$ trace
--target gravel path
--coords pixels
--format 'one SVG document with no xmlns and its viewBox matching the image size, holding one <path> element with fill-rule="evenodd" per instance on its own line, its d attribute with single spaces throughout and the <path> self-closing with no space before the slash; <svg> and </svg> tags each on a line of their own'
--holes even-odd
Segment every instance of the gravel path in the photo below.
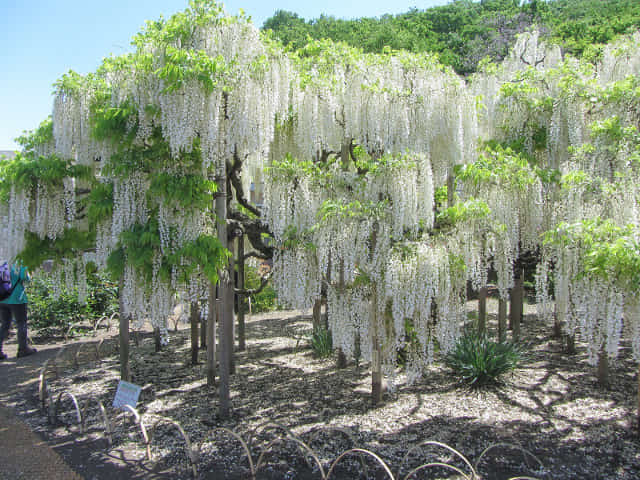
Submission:
<svg viewBox="0 0 640 480">
<path fill-rule="evenodd" d="M 443 366 L 436 364 L 426 373 L 423 381 L 406 387 L 400 371 L 396 390 L 386 393 L 384 405 L 373 409 L 369 402 L 370 378 L 366 366 L 335 370 L 335 359 L 314 359 L 304 339 L 311 328 L 309 318 L 285 312 L 250 317 L 247 326 L 248 350 L 237 355 L 237 371 L 232 380 L 233 417 L 226 420 L 217 418 L 217 391 L 207 388 L 203 366 L 190 366 L 188 331 L 172 333 L 170 348 L 155 354 L 152 338 L 143 336 L 138 346 L 132 346 L 133 381 L 143 387 L 138 409 L 151 430 L 157 414 L 177 420 L 200 451 L 198 479 L 247 479 L 248 463 L 240 444 L 215 428 L 224 427 L 234 430 L 249 442 L 255 464 L 262 449 L 286 429 L 313 448 L 326 473 L 331 463 L 348 448 L 361 447 L 377 453 L 395 472 L 405 472 L 426 461 L 455 461 L 441 450 L 419 450 L 404 461 L 406 451 L 428 439 L 447 443 L 476 463 L 485 447 L 497 443 L 522 446 L 542 461 L 544 469 L 523 460 L 521 451 L 504 445 L 491 451 L 477 467 L 484 478 L 501 480 L 522 474 L 542 479 L 640 479 L 640 443 L 636 434 L 636 368 L 626 344 L 611 369 L 611 388 L 598 388 L 593 369 L 586 362 L 586 353 L 580 344 L 577 355 L 567 356 L 558 341 L 550 337 L 551 326 L 539 324 L 530 305 L 522 328 L 530 360 L 499 388 L 480 392 L 462 389 Z M 75 427 L 51 427 L 35 406 L 33 385 L 18 388 L 28 391 L 21 404 L 30 425 L 44 436 L 86 478 L 187 478 L 190 471 L 182 441 L 173 428 L 158 426 L 150 444 L 154 460 L 147 461 L 138 430 L 127 424 L 115 422 L 114 445 L 108 449 L 96 414 L 89 418 L 90 432 L 80 436 Z M 78 368 L 68 359 L 59 379 L 51 381 L 52 392 L 73 391 L 82 402 L 93 396 L 108 406 L 113 399 L 118 377 L 117 356 L 109 354 L 97 362 L 85 348 Z M 268 447 L 258 479 L 320 479 L 317 469 L 310 468 L 293 442 L 276 443 Z M 342 462 L 334 479 L 357 479 L 364 470 L 355 455 Z M 60 410 L 63 423 L 74 423 L 69 403 Z M 489 312 L 495 315 L 497 302 L 489 300 Z M 374 476 L 375 464 L 368 462 L 367 472 Z M 496 319 L 492 315 L 489 327 L 494 333 Z"/>
<path fill-rule="evenodd" d="M 14 340 L 5 343 L 4 351 L 10 358 L 0 363 L 0 477 L 4 480 L 75 480 L 81 479 L 47 443 L 42 437 L 34 433 L 28 425 L 19 418 L 34 412 L 10 409 L 7 405 L 15 402 L 6 402 L 8 398 L 22 396 L 25 391 L 31 390 L 38 368 L 43 361 L 54 356 L 57 351 L 55 347 L 39 347 L 39 351 L 36 355 L 19 359 L 15 357 L 17 348 Z"/>
</svg>

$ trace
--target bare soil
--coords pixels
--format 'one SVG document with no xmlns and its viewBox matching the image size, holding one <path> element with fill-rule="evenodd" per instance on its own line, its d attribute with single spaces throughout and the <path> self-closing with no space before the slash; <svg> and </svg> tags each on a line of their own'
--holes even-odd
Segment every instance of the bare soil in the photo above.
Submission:
<svg viewBox="0 0 640 480">
<path fill-rule="evenodd" d="M 315 359 L 305 339 L 311 329 L 310 318 L 293 311 L 250 316 L 247 326 L 248 351 L 236 353 L 236 372 L 232 379 L 232 417 L 224 420 L 217 417 L 217 391 L 207 386 L 204 365 L 190 366 L 188 330 L 172 333 L 169 347 L 156 354 L 152 336 L 142 333 L 138 346 L 132 344 L 133 382 L 143 387 L 137 408 L 150 431 L 157 420 L 154 415 L 169 417 L 181 425 L 200 454 L 197 466 L 199 479 L 248 479 L 248 462 L 240 443 L 216 428 L 223 427 L 233 430 L 249 443 L 254 463 L 265 452 L 258 479 L 318 479 L 322 477 L 310 456 L 302 453 L 295 442 L 277 440 L 289 431 L 313 449 L 325 472 L 343 451 L 356 447 L 372 451 L 385 461 L 397 479 L 403 478 L 417 465 L 440 460 L 464 469 L 465 465 L 443 448 L 425 447 L 404 458 L 409 449 L 429 439 L 454 447 L 475 464 L 487 446 L 502 444 L 484 456 L 476 469 L 483 478 L 504 479 L 522 475 L 543 479 L 640 479 L 640 444 L 636 430 L 637 386 L 636 367 L 628 345 L 623 345 L 618 360 L 611 364 L 610 388 L 598 387 L 594 368 L 588 365 L 584 346 L 578 343 L 578 354 L 567 356 L 559 340 L 551 337 L 553 328 L 536 320 L 534 305 L 526 307 L 522 338 L 529 353 L 527 363 L 496 388 L 480 391 L 463 388 L 444 366 L 435 363 L 418 384 L 405 386 L 400 371 L 395 391 L 387 391 L 384 404 L 374 409 L 369 403 L 370 376 L 366 365 L 337 370 L 334 359 Z M 175 428 L 159 424 L 151 440 L 152 459 L 147 461 L 139 430 L 130 422 L 116 421 L 112 447 L 105 440 L 97 407 L 89 408 L 88 432 L 79 432 L 71 400 L 64 396 L 59 407 L 60 424 L 52 426 L 37 405 L 37 382 L 26 383 L 24 376 L 38 374 L 33 370 L 14 373 L 0 400 L 23 412 L 23 418 L 53 446 L 78 473 L 89 479 L 189 478 L 190 472 L 183 441 Z M 95 339 L 85 339 L 75 366 L 77 346 L 70 346 L 59 356 L 60 376 L 49 381 L 54 400 L 63 391 L 72 392 L 82 405 L 91 398 L 102 401 L 112 418 L 117 414 L 111 407 L 118 381 L 117 341 L 103 333 L 102 360 L 95 360 Z M 340 462 L 332 479 L 388 478 L 372 459 L 350 455 Z M 451 472 L 432 469 L 411 478 L 447 478 Z M 489 299 L 490 332 L 495 335 L 497 301 Z M 533 458 L 523 459 L 522 451 L 514 446 L 526 449 L 544 464 L 542 469 Z"/>
</svg>

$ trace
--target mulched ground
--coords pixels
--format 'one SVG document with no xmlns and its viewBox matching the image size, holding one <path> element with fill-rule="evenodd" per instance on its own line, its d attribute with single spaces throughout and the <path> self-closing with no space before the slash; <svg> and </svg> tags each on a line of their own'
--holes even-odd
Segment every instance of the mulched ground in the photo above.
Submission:
<svg viewBox="0 0 640 480">
<path fill-rule="evenodd" d="M 444 449 L 423 448 L 404 458 L 409 449 L 429 439 L 444 443 L 460 451 L 474 464 L 491 444 L 503 444 L 485 455 L 477 468 L 483 478 L 505 479 L 521 474 L 542 479 L 640 479 L 640 442 L 636 433 L 636 368 L 627 345 L 622 347 L 618 361 L 611 365 L 611 388 L 598 387 L 593 368 L 586 363 L 586 352 L 578 344 L 578 355 L 567 356 L 558 341 L 550 336 L 552 328 L 537 321 L 532 307 L 527 307 L 523 331 L 530 360 L 501 387 L 479 392 L 462 388 L 443 365 L 433 365 L 423 381 L 408 388 L 401 381 L 393 393 L 387 393 L 384 405 L 373 409 L 369 403 L 370 376 L 365 366 L 335 370 L 335 359 L 315 359 L 304 339 L 311 329 L 310 319 L 289 311 L 251 317 L 247 325 L 248 351 L 237 354 L 237 371 L 232 384 L 233 417 L 224 421 L 217 417 L 217 392 L 207 387 L 203 366 L 190 366 L 188 330 L 172 333 L 170 347 L 156 354 L 152 337 L 142 336 L 139 346 L 132 345 L 133 382 L 144 387 L 138 406 L 148 428 L 154 424 L 154 415 L 166 416 L 180 423 L 199 452 L 198 479 L 248 479 L 248 462 L 238 441 L 214 428 L 229 427 L 249 442 L 255 464 L 261 451 L 266 452 L 257 478 L 274 479 L 301 479 L 322 478 L 310 457 L 302 454 L 296 443 L 278 441 L 287 430 L 312 447 L 325 472 L 341 453 L 356 446 L 379 454 L 397 478 L 403 478 L 413 468 L 425 462 L 442 461 L 465 467 Z M 159 425 L 151 441 L 152 461 L 146 460 L 138 429 L 126 422 L 116 421 L 111 448 L 103 436 L 97 408 L 91 409 L 87 433 L 80 434 L 69 399 L 63 400 L 59 408 L 62 425 L 51 426 L 37 407 L 34 383 L 4 399 L 26 413 L 25 418 L 84 478 L 188 478 L 190 469 L 182 442 L 175 428 Z M 68 366 L 49 382 L 55 399 L 61 391 L 72 391 L 83 405 L 90 397 L 101 401 L 109 412 L 117 384 L 118 366 L 114 340 L 101 348 L 109 355 L 96 362 L 91 348 L 85 346 L 78 357 L 79 366 L 74 366 L 75 348 L 70 346 L 61 357 Z M 373 462 L 351 455 L 342 460 L 332 478 L 353 479 L 386 478 Z M 431 470 L 411 478 L 446 478 L 446 470 Z M 542 470 L 531 457 L 526 462 L 515 444 L 529 451 L 544 464 Z M 497 302 L 489 300 L 489 311 L 495 314 Z"/>
</svg>

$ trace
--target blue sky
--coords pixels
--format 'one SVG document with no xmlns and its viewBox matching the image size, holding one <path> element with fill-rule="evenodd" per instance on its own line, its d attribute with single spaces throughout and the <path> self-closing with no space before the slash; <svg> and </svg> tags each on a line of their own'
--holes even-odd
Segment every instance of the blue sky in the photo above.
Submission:
<svg viewBox="0 0 640 480">
<path fill-rule="evenodd" d="M 62 0 L 0 0 L 0 150 L 12 150 L 18 147 L 12 140 L 26 130 L 32 130 L 52 112 L 52 84 L 69 69 L 84 74 L 95 70 L 103 58 L 112 54 L 118 55 L 129 51 L 130 38 L 140 30 L 145 21 L 169 16 L 188 7 L 188 0 Z M 278 9 L 295 12 L 307 20 L 318 16 L 322 13 L 340 18 L 374 17 L 387 13 L 402 13 L 413 7 L 423 9 L 448 3 L 448 0 L 398 0 L 391 2 L 380 0 L 326 0 L 317 3 L 287 0 L 260 1 L 256 0 L 235 0 L 224 2 L 228 13 L 236 14 L 241 7 L 258 27 Z"/>
</svg>

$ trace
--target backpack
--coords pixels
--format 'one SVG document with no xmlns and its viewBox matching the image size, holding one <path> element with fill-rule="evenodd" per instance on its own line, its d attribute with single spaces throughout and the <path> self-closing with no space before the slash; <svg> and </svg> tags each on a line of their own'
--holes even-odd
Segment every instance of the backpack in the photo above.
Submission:
<svg viewBox="0 0 640 480">
<path fill-rule="evenodd" d="M 10 265 L 5 261 L 0 267 L 0 301 L 7 299 L 12 293 L 15 287 L 11 282 L 11 269 Z"/>
</svg>

